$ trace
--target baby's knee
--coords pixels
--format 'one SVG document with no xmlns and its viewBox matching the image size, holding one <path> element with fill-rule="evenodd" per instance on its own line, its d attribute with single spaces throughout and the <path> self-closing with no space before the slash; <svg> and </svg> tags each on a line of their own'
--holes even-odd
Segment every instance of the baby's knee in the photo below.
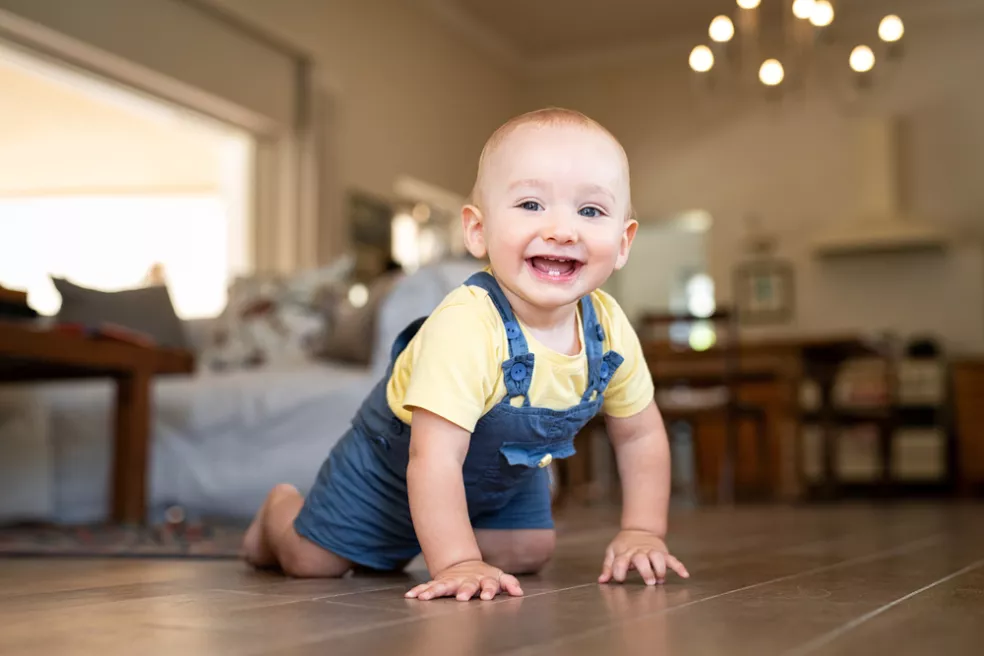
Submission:
<svg viewBox="0 0 984 656">
<path fill-rule="evenodd" d="M 518 531 L 515 536 L 498 545 L 494 552 L 484 556 L 486 562 L 499 568 L 508 573 L 516 575 L 537 573 L 547 564 L 554 554 L 556 543 L 556 536 L 553 530 L 530 530 L 528 531 Z"/>
<path fill-rule="evenodd" d="M 290 484 L 284 483 L 280 483 L 273 487 L 268 494 L 268 503 L 275 503 L 286 498 L 303 498 L 302 496 L 296 487 Z"/>
<path fill-rule="evenodd" d="M 334 554 L 323 550 L 309 543 L 298 542 L 304 539 L 295 535 L 290 538 L 288 544 L 281 544 L 278 553 L 278 560 L 281 570 L 288 576 L 294 578 L 339 578 L 346 574 L 351 567 L 350 563 Z"/>
<path fill-rule="evenodd" d="M 556 543 L 555 532 L 544 530 L 534 532 L 518 541 L 514 553 L 510 555 L 513 561 L 511 570 L 506 570 L 511 573 L 518 574 L 533 574 L 539 572 L 550 560 L 554 554 Z"/>
</svg>

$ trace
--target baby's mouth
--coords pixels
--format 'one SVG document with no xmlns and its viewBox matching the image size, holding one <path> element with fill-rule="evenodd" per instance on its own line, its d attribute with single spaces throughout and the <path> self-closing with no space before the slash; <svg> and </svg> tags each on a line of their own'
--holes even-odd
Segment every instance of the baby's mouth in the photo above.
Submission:
<svg viewBox="0 0 984 656">
<path fill-rule="evenodd" d="M 582 265 L 580 261 L 572 259 L 549 256 L 534 256 L 527 260 L 533 270 L 538 273 L 550 279 L 561 280 L 570 278 L 577 272 Z"/>
</svg>

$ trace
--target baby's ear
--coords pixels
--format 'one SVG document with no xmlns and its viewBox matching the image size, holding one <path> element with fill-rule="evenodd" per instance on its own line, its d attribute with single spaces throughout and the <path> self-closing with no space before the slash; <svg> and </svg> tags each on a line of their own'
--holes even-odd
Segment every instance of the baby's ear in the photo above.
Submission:
<svg viewBox="0 0 984 656">
<path fill-rule="evenodd" d="M 638 222 L 633 218 L 628 218 L 625 222 L 623 229 L 620 246 L 615 268 L 618 270 L 622 269 L 627 262 L 632 243 L 636 234 L 638 227 Z"/>
<path fill-rule="evenodd" d="M 466 204 L 462 209 L 462 225 L 465 245 L 470 254 L 477 259 L 483 259 L 487 254 L 487 248 L 484 237 L 484 218 L 479 208 L 472 204 Z"/>
</svg>

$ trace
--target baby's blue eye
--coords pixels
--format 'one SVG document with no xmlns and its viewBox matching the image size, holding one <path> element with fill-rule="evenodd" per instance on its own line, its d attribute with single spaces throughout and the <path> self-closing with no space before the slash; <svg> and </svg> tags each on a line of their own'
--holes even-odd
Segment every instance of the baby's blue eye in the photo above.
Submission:
<svg viewBox="0 0 984 656">
<path fill-rule="evenodd" d="M 537 211 L 541 207 L 539 203 L 535 201 L 525 201 L 519 206 L 523 209 L 529 211 Z"/>
<path fill-rule="evenodd" d="M 578 211 L 583 216 L 591 218 L 595 218 L 603 215 L 598 208 L 593 207 L 585 207 Z"/>
</svg>

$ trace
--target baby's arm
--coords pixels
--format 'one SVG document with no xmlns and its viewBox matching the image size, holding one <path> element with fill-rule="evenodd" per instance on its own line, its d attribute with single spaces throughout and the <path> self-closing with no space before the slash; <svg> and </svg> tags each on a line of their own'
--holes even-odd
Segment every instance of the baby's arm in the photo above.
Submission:
<svg viewBox="0 0 984 656">
<path fill-rule="evenodd" d="M 622 530 L 606 551 L 600 582 L 624 581 L 628 570 L 633 566 L 650 585 L 664 580 L 667 566 L 686 579 L 689 575 L 684 565 L 668 552 L 664 541 L 667 529 L 667 519 L 670 490 L 670 456 L 668 442 L 661 416 L 654 402 L 650 403 L 641 411 L 627 418 L 606 417 L 606 427 L 615 452 L 623 491 Z"/>
<path fill-rule="evenodd" d="M 502 590 L 516 597 L 523 594 L 518 582 L 513 576 L 484 563 L 468 514 L 462 470 L 470 439 L 468 431 L 426 410 L 417 407 L 413 412 L 407 482 L 412 519 L 432 580 L 409 591 L 406 596 L 423 600 L 454 595 L 460 600 L 468 600 L 481 590 L 481 599 L 491 599 Z"/>
</svg>

